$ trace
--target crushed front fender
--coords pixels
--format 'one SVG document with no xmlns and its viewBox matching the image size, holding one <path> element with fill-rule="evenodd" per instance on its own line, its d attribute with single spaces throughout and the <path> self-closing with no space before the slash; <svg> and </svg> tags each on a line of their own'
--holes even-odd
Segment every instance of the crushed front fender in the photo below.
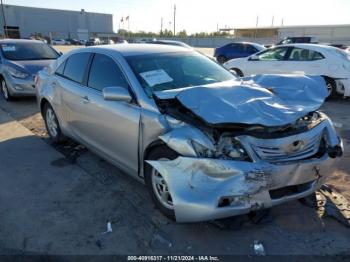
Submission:
<svg viewBox="0 0 350 262">
<path fill-rule="evenodd" d="M 326 177 L 332 173 L 332 167 L 337 158 L 330 158 L 326 153 L 322 158 L 305 160 L 296 163 L 272 164 L 264 161 L 250 162 L 214 159 L 202 158 L 180 157 L 171 161 L 146 161 L 161 174 L 167 182 L 171 194 L 177 222 L 193 222 L 209 220 L 244 214 L 257 209 L 268 208 L 281 203 L 306 196 L 319 188 L 323 183 Z M 294 186 L 294 193 L 287 190 Z M 283 190 L 287 191 L 284 195 Z"/>
</svg>

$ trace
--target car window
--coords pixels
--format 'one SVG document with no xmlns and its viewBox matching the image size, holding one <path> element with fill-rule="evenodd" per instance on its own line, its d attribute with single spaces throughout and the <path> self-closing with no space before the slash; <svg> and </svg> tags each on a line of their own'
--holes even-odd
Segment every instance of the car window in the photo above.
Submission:
<svg viewBox="0 0 350 262">
<path fill-rule="evenodd" d="M 66 64 L 63 75 L 67 78 L 71 80 L 79 83 L 83 83 L 84 76 L 86 68 L 87 65 L 91 54 L 86 52 L 82 53 L 79 53 L 71 55 L 66 62 Z"/>
<path fill-rule="evenodd" d="M 61 64 L 57 69 L 55 73 L 58 75 L 62 75 L 61 76 L 63 75 L 66 62 L 65 60 L 62 64 L 61 62 Z"/>
<path fill-rule="evenodd" d="M 288 47 L 278 47 L 280 48 L 275 48 L 267 50 L 257 55 L 257 59 L 255 60 L 264 61 L 277 61 L 284 60 L 286 54 L 288 49 Z"/>
<path fill-rule="evenodd" d="M 146 55 L 138 55 L 126 57 L 127 61 L 141 84 L 148 94 L 152 93 L 154 91 L 160 91 L 195 86 L 199 86 L 227 81 L 236 79 L 230 72 L 210 59 L 196 52 L 179 52 L 175 53 L 166 53 Z"/>
<path fill-rule="evenodd" d="M 99 54 L 95 54 L 91 65 L 89 77 L 88 82 L 88 86 L 97 90 L 102 91 L 103 88 L 108 87 L 123 87 L 128 88 L 128 84 L 122 72 L 119 68 L 117 64 L 109 57 L 105 55 Z"/>
<path fill-rule="evenodd" d="M 288 58 L 288 60 L 293 61 L 311 61 L 323 59 L 324 57 L 321 53 L 311 50 L 300 48 L 293 48 Z"/>
<path fill-rule="evenodd" d="M 250 52 L 251 53 L 255 53 L 259 51 L 253 46 L 247 44 L 245 45 L 244 46 L 246 51 Z"/>
</svg>

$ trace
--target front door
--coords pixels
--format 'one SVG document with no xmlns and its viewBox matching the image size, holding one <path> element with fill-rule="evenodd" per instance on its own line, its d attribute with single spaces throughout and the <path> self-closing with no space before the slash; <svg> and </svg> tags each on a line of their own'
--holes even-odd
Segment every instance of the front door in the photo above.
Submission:
<svg viewBox="0 0 350 262">
<path fill-rule="evenodd" d="M 285 59 L 289 49 L 289 47 L 279 47 L 275 48 L 269 49 L 260 53 L 255 56 L 250 57 L 247 61 L 245 70 L 245 75 L 266 74 L 280 74 L 284 72 L 283 68 L 285 64 Z"/>
<path fill-rule="evenodd" d="M 117 63 L 109 56 L 102 54 L 95 54 L 92 60 L 90 71 L 86 84 L 87 86 L 81 91 L 81 110 L 77 112 L 76 118 L 79 119 L 79 125 L 76 126 L 77 132 L 83 136 L 83 140 L 91 147 L 100 152 L 121 167 L 131 172 L 136 173 L 138 169 L 139 124 L 141 109 L 135 102 L 111 101 L 104 100 L 102 92 L 103 88 L 108 87 L 123 87 L 129 90 L 129 85 Z"/>
</svg>

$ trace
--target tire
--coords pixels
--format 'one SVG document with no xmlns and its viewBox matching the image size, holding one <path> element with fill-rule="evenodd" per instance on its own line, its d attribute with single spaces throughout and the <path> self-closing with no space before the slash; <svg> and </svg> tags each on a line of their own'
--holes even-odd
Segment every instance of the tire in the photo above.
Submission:
<svg viewBox="0 0 350 262">
<path fill-rule="evenodd" d="M 64 139 L 57 117 L 53 109 L 49 103 L 45 103 L 44 107 L 43 108 L 43 116 L 47 132 L 48 132 L 50 138 L 53 143 L 61 143 Z"/>
<path fill-rule="evenodd" d="M 13 98 L 9 92 L 5 79 L 2 78 L 1 81 L 1 92 L 3 96 L 6 101 L 10 101 L 14 99 Z"/>
<path fill-rule="evenodd" d="M 221 64 L 225 63 L 227 60 L 227 58 L 225 56 L 221 55 L 220 54 L 217 58 L 217 61 Z"/>
<path fill-rule="evenodd" d="M 145 166 L 145 182 L 147 186 L 149 192 L 157 208 L 167 217 L 175 221 L 175 214 L 174 210 L 172 206 L 172 201 L 171 196 L 167 189 L 168 189 L 166 182 L 160 174 L 151 166 L 146 163 Z M 149 160 L 174 160 L 180 155 L 166 146 L 164 144 L 163 146 L 159 146 L 153 149 L 150 153 L 147 158 Z M 167 192 L 167 201 L 161 199 L 161 193 L 158 193 L 163 190 Z M 164 183 L 159 183 L 159 177 L 163 182 Z"/>
<path fill-rule="evenodd" d="M 326 99 L 327 100 L 332 99 L 330 98 L 335 98 L 337 95 L 336 87 L 336 83 L 334 79 L 327 77 L 325 77 L 326 84 L 328 93 L 328 95 Z"/>
<path fill-rule="evenodd" d="M 237 76 L 242 77 L 244 76 L 243 72 L 239 69 L 237 68 L 234 68 L 230 69 L 230 70 L 235 72 Z"/>
</svg>

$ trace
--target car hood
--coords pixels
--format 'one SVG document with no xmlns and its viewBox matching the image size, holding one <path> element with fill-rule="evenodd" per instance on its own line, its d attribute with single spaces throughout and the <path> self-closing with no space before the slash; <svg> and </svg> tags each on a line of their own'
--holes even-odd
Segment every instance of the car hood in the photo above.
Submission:
<svg viewBox="0 0 350 262">
<path fill-rule="evenodd" d="M 36 74 L 37 72 L 41 70 L 45 67 L 49 66 L 54 60 L 34 60 L 12 61 L 8 62 L 8 64 L 16 67 L 23 71 L 32 75 Z"/>
<path fill-rule="evenodd" d="M 188 109 L 203 121 L 211 125 L 234 124 L 245 124 L 269 126 L 279 126 L 289 124 L 294 122 L 308 113 L 317 110 L 322 104 L 327 96 L 327 90 L 324 78 L 317 76 L 263 75 L 258 75 L 252 77 L 242 78 L 241 80 L 224 82 L 212 85 L 202 86 L 165 91 L 155 92 L 156 98 L 162 100 L 173 99 L 178 100 L 182 106 Z"/>
</svg>

